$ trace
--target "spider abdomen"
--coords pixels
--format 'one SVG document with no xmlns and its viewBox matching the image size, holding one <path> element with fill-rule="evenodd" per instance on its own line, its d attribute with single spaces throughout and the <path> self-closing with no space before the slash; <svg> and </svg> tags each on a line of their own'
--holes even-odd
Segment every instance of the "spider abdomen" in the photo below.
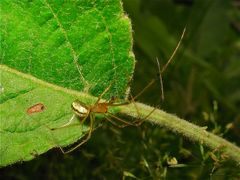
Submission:
<svg viewBox="0 0 240 180">
<path fill-rule="evenodd" d="M 108 104 L 106 103 L 99 103 L 97 104 L 92 107 L 91 106 L 91 111 L 97 113 L 107 113 L 108 109 Z"/>
</svg>

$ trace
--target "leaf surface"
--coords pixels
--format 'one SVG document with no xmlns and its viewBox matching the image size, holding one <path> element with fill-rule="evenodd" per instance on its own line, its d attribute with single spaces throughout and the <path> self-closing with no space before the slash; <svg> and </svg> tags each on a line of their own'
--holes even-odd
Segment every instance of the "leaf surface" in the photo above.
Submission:
<svg viewBox="0 0 240 180">
<path fill-rule="evenodd" d="M 1 160 L 0 164 L 1 166 L 18 161 L 31 159 L 40 154 L 41 154 L 54 147 L 61 146 L 65 146 L 78 140 L 83 135 L 82 133 L 88 128 L 85 126 L 81 126 L 77 120 L 69 127 L 52 130 L 53 128 L 57 128 L 68 122 L 68 120 L 72 117 L 73 113 L 70 107 L 72 102 L 78 97 L 77 93 L 73 93 L 72 91 L 52 85 L 6 67 L 1 65 L 0 67 L 2 88 L 1 93 L 0 103 L 1 124 L 0 122 L 1 144 L 0 152 L 1 156 Z M 44 111 L 30 114 L 27 113 L 28 108 L 40 102 L 44 105 Z M 84 99 L 87 104 L 91 102 Z"/>
<path fill-rule="evenodd" d="M 0 2 L 1 12 L 1 49 L 0 53 L 1 57 L 1 63 L 25 73 L 29 73 L 38 78 L 57 85 L 68 88 L 87 92 L 97 96 L 111 83 L 113 84 L 111 90 L 107 93 L 110 95 L 123 96 L 126 90 L 127 84 L 131 78 L 134 66 L 134 57 L 131 51 L 132 47 L 132 43 L 130 23 L 124 14 L 119 0 L 103 1 L 99 0 L 64 1 L 51 1 L 43 0 L 30 2 L 13 0 L 13 1 L 3 0 Z"/>
<path fill-rule="evenodd" d="M 54 147 L 63 147 L 77 141 L 84 135 L 88 127 L 81 125 L 76 120 L 70 127 L 51 130 L 51 128 L 57 128 L 68 122 L 73 114 L 71 104 L 76 98 L 87 104 L 92 104 L 94 98 L 83 98 L 87 96 L 73 90 L 81 91 L 96 96 L 102 93 L 111 84 L 110 90 L 106 94 L 105 98 L 113 95 L 122 98 L 126 95 L 125 93 L 134 68 L 134 57 L 132 53 L 132 43 L 130 22 L 124 14 L 119 0 L 107 1 L 96 0 L 66 1 L 14 1 L 2 0 L 0 4 L 0 41 L 1 45 L 0 50 L 1 71 L 0 88 L 0 115 L 1 119 L 0 128 L 1 137 L 0 158 L 0 166 L 5 166 L 20 161 L 30 160 Z M 27 110 L 38 103 L 42 103 L 45 107 L 42 112 L 28 114 Z"/>
</svg>

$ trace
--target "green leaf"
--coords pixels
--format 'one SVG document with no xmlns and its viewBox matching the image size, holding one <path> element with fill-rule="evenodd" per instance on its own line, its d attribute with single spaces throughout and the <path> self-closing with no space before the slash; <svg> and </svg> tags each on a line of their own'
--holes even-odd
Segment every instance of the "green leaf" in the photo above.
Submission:
<svg viewBox="0 0 240 180">
<path fill-rule="evenodd" d="M 111 84 L 111 88 L 105 97 L 113 96 L 124 97 L 128 83 L 131 78 L 134 67 L 134 57 L 131 50 L 132 43 L 130 23 L 124 14 L 119 0 L 107 1 L 96 0 L 64 1 L 15 1 L 0 0 L 0 38 L 1 44 L 0 53 L 1 69 L 0 90 L 0 114 L 1 118 L 0 129 L 1 136 L 0 157 L 0 166 L 5 166 L 20 161 L 30 160 L 54 147 L 63 147 L 75 142 L 83 136 L 88 128 L 75 121 L 72 126 L 54 130 L 50 128 L 57 128 L 68 122 L 72 115 L 71 104 L 75 99 L 79 99 L 87 104 L 93 103 L 95 99 L 87 95 L 72 90 L 82 91 L 97 96 L 107 87 Z M 44 104 L 45 108 L 42 112 L 28 114 L 26 109 L 38 103 Z"/>
<path fill-rule="evenodd" d="M 68 88 L 88 92 L 94 95 L 98 95 L 113 81 L 112 87 L 108 95 L 123 96 L 125 95 L 127 84 L 131 78 L 134 67 L 134 57 L 132 51 L 132 42 L 130 22 L 124 14 L 119 0 L 106 1 L 96 0 L 62 1 L 49 1 L 45 0 L 35 1 L 20 1 L 16 0 L 12 1 L 5 0 L 1 0 L 0 4 L 1 10 L 1 24 L 0 28 L 1 42 L 1 63 L 25 73 L 29 73 L 38 78 L 57 85 Z"/>
<path fill-rule="evenodd" d="M 59 127 L 67 122 L 73 114 L 70 107 L 72 101 L 78 97 L 77 94 L 69 90 L 45 83 L 28 75 L 25 75 L 2 65 L 0 67 L 2 92 L 1 90 L 0 107 L 1 120 L 0 127 L 1 138 L 0 157 L 1 157 L 0 166 L 2 166 L 22 160 L 29 160 L 40 154 L 41 154 L 54 147 L 59 146 L 65 146 L 74 142 L 81 137 L 83 132 L 86 128 L 80 128 L 80 125 L 54 130 L 50 129 Z M 27 109 L 33 105 L 40 102 L 43 103 L 46 108 L 41 112 L 30 114 L 27 113 Z"/>
</svg>

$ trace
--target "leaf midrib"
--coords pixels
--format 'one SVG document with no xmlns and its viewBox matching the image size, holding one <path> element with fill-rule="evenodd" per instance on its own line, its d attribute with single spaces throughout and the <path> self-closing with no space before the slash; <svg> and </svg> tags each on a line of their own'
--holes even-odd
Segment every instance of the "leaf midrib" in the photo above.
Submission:
<svg viewBox="0 0 240 180">
<path fill-rule="evenodd" d="M 20 77 L 25 79 L 30 80 L 36 83 L 45 87 L 47 87 L 57 91 L 60 91 L 70 95 L 79 96 L 85 96 L 91 99 L 95 97 L 88 94 L 81 92 L 70 89 L 65 88 L 60 86 L 55 85 L 39 79 L 34 77 L 34 76 L 27 74 L 25 74 L 16 70 L 5 65 L 0 65 L 0 69 L 4 71 L 6 71 L 15 74 Z"/>
</svg>

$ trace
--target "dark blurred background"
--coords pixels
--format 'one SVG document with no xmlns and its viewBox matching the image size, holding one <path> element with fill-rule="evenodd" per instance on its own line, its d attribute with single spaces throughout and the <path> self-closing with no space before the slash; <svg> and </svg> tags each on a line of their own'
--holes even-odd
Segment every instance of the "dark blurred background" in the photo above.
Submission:
<svg viewBox="0 0 240 180">
<path fill-rule="evenodd" d="M 156 83 L 137 99 L 143 103 L 155 106 L 188 120 L 200 126 L 207 126 L 207 130 L 219 135 L 240 146 L 240 10 L 240 0 L 124 0 L 123 5 L 126 13 L 132 21 L 134 44 L 134 52 L 137 60 L 135 72 L 131 88 L 133 95 L 139 92 L 153 79 L 158 79 L 158 67 L 156 61 L 157 56 L 161 65 L 165 64 L 173 52 L 181 36 L 183 30 L 186 25 L 186 34 L 178 51 L 172 62 L 163 75 L 165 99 L 161 101 L 160 82 Z M 122 129 L 114 127 L 110 124 L 105 123 L 102 128 L 95 131 L 92 138 L 87 144 L 70 154 L 64 155 L 57 149 L 48 152 L 29 162 L 20 163 L 1 169 L 0 174 L 0 179 L 17 179 L 21 180 L 30 179 L 141 179 L 233 179 L 240 179 L 240 167 L 227 160 L 218 148 L 214 152 L 196 143 L 191 142 L 171 132 L 151 124 L 145 123 L 140 127 L 129 127 Z"/>
</svg>

